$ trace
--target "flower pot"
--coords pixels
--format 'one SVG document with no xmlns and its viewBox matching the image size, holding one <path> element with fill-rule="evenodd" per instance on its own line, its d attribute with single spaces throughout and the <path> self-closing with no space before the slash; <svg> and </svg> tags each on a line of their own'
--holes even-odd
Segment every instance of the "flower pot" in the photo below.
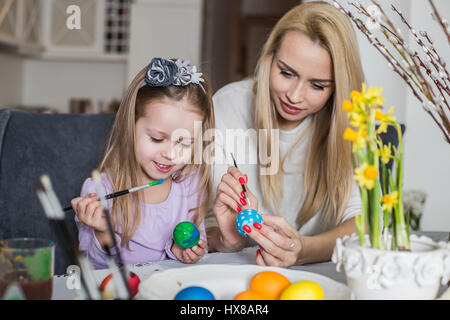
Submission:
<svg viewBox="0 0 450 320">
<path fill-rule="evenodd" d="M 346 273 L 347 284 L 351 291 L 353 299 L 371 300 L 394 299 L 435 299 L 441 283 L 445 286 L 450 278 L 450 244 L 443 242 L 437 243 L 425 236 L 418 237 L 414 235 L 410 235 L 411 251 L 394 251 L 374 249 L 361 246 L 359 238 L 355 233 L 350 237 L 338 238 L 333 252 L 332 261 L 337 264 L 336 269 L 340 272 L 342 264 Z M 369 242 L 368 235 L 365 243 Z"/>
</svg>

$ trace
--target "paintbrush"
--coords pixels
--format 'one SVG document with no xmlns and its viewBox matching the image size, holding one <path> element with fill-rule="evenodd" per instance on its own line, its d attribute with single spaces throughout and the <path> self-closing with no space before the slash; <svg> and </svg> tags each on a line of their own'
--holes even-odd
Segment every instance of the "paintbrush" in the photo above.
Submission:
<svg viewBox="0 0 450 320">
<path fill-rule="evenodd" d="M 121 196 L 127 194 L 139 191 L 155 185 L 158 185 L 163 183 L 163 179 L 159 179 L 161 180 L 154 181 L 144 185 L 120 191 L 105 195 L 104 198 L 105 200 L 110 199 Z M 68 211 L 74 208 L 71 207 L 73 206 L 69 206 L 64 208 L 64 211 Z M 100 201 L 102 200 L 101 198 Z"/>
<path fill-rule="evenodd" d="M 64 251 L 65 251 L 69 258 L 70 263 L 73 265 L 79 264 L 82 270 L 80 277 L 81 283 L 80 299 L 101 299 L 100 293 L 97 287 L 90 263 L 85 256 L 84 256 L 79 252 L 77 242 L 71 238 L 70 234 L 64 220 L 64 213 L 60 203 L 52 187 L 50 179 L 47 175 L 42 175 L 39 182 L 36 185 L 36 192 L 46 215 L 51 222 Z"/>
<path fill-rule="evenodd" d="M 126 266 L 123 262 L 120 251 L 120 249 L 117 244 L 114 231 L 109 213 L 106 200 L 106 196 L 102 196 L 104 193 L 104 189 L 102 183 L 100 174 L 98 170 L 94 170 L 92 173 L 92 178 L 95 183 L 97 193 L 100 197 L 100 201 L 102 205 L 103 212 L 106 218 L 108 228 L 108 232 L 110 236 L 112 243 L 113 248 L 117 248 L 117 253 L 119 272 L 120 276 L 117 275 L 117 271 L 113 268 L 112 255 L 108 246 L 106 244 L 103 248 L 107 253 L 109 257 L 108 258 L 107 263 L 112 272 L 116 274 L 116 276 L 111 277 L 115 284 L 115 288 L 117 291 L 117 296 L 122 299 L 129 299 L 132 297 L 130 289 L 128 285 L 128 275 L 126 270 Z M 162 183 L 162 180 L 161 180 L 155 182 L 159 182 Z"/>
<path fill-rule="evenodd" d="M 248 196 L 247 191 L 244 184 L 241 183 L 242 188 L 248 205 L 250 207 L 251 205 L 250 200 Z M 236 162 L 234 157 L 232 153 L 230 153 L 233 160 L 233 161 L 235 168 L 239 169 Z"/>
</svg>

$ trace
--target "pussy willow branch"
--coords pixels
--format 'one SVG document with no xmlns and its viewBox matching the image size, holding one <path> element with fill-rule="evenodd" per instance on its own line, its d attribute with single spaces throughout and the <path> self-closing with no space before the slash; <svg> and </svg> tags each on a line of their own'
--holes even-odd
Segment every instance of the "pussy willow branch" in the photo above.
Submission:
<svg viewBox="0 0 450 320">
<path fill-rule="evenodd" d="M 435 69 L 438 73 L 438 76 L 435 76 L 429 65 L 423 62 L 417 51 L 412 55 L 413 61 L 416 67 L 416 70 L 424 86 L 424 90 L 421 90 L 429 102 L 434 105 L 438 114 L 442 121 L 443 128 L 440 123 L 435 120 L 445 137 L 448 143 L 450 143 L 450 123 L 443 107 L 444 104 L 450 111 L 450 107 L 444 92 L 448 95 L 450 94 L 449 75 L 444 63 L 432 44 L 433 42 L 425 31 L 421 31 L 420 35 L 427 39 L 430 44 L 431 42 L 431 51 L 417 35 L 417 33 L 406 20 L 401 12 L 400 12 L 392 4 L 392 10 L 397 13 L 402 21 L 407 27 L 418 45 L 422 48 L 426 55 L 428 61 Z M 427 74 L 432 80 L 440 94 L 439 96 L 435 94 L 432 87 L 423 75 L 421 71 L 421 67 L 425 70 Z M 384 15 L 384 19 L 388 19 L 386 15 Z M 440 17 L 438 17 L 439 21 L 442 23 Z M 441 79 L 443 83 L 440 82 Z"/>
<path fill-rule="evenodd" d="M 444 32 L 447 37 L 447 39 L 450 45 L 450 35 L 448 31 L 448 23 L 447 26 L 441 18 L 432 0 L 429 0 L 429 2 L 433 10 L 435 16 L 438 21 Z"/>
<path fill-rule="evenodd" d="M 432 118 L 444 135 L 445 140 L 450 144 L 450 124 L 447 113 L 450 109 L 448 98 L 450 94 L 450 77 L 445 64 L 433 46 L 433 42 L 428 33 L 423 31 L 419 32 L 420 36 L 427 40 L 425 44 L 399 10 L 392 6 L 392 10 L 399 16 L 402 22 L 413 36 L 415 41 L 421 48 L 425 54 L 424 58 L 420 56 L 418 52 L 409 48 L 402 37 L 401 32 L 388 17 L 381 6 L 374 0 L 371 1 L 378 9 L 380 13 L 381 19 L 373 16 L 366 8 L 358 2 L 349 2 L 350 6 L 356 8 L 358 13 L 377 23 L 380 31 L 384 36 L 387 42 L 391 44 L 401 59 L 392 54 L 383 42 L 374 35 L 366 26 L 362 20 L 354 16 L 350 11 L 345 9 L 337 0 L 334 0 L 335 6 L 348 16 L 356 26 L 366 37 L 371 45 L 375 47 L 388 62 L 390 68 L 402 78 L 410 88 L 415 96 L 421 103 L 423 108 Z M 439 15 L 435 12 L 436 17 L 443 28 L 448 37 L 448 33 L 445 24 Z M 434 11 L 436 11 L 434 4 L 429 0 L 432 5 Z M 429 77 L 432 80 L 430 84 Z"/>
<path fill-rule="evenodd" d="M 421 36 L 425 37 L 431 45 L 431 49 L 426 46 L 423 42 L 417 35 L 416 31 L 411 27 L 404 17 L 402 13 L 397 10 L 393 5 L 392 10 L 398 14 L 401 19 L 405 24 L 413 35 L 417 43 L 424 51 L 429 58 L 428 60 L 437 72 L 444 71 L 446 75 L 440 78 L 444 81 L 445 86 L 442 85 L 437 79 L 433 79 L 432 74 L 432 70 L 426 65 L 422 62 L 419 55 L 416 52 L 415 55 L 421 62 L 421 66 L 427 71 L 427 75 L 430 76 L 435 83 L 438 89 L 446 91 L 448 95 L 450 91 L 449 86 L 448 73 L 443 62 L 441 58 L 436 51 L 431 40 L 426 32 L 420 32 Z M 429 90 L 432 92 L 431 86 L 428 86 Z M 419 73 L 421 68 L 418 68 Z M 446 103 L 447 107 L 449 105 Z M 438 63 L 440 66 L 439 68 Z"/>
</svg>

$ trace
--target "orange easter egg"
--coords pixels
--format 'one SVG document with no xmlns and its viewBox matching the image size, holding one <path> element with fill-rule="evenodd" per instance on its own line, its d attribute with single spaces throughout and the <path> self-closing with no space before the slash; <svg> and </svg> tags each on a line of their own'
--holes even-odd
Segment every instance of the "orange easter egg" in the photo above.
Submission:
<svg viewBox="0 0 450 320">
<path fill-rule="evenodd" d="M 279 273 L 272 271 L 264 271 L 258 273 L 254 275 L 250 282 L 250 290 L 257 292 L 262 295 L 266 297 L 267 300 L 278 300 L 281 294 L 291 283 L 285 276 Z"/>
<path fill-rule="evenodd" d="M 241 292 L 234 297 L 233 300 L 267 300 L 267 298 L 259 293 L 255 291 L 250 290 L 246 290 L 246 291 Z"/>
</svg>

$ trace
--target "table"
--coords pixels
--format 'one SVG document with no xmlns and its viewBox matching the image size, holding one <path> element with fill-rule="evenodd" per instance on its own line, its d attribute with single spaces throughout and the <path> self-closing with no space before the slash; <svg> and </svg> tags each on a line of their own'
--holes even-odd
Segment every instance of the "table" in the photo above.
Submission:
<svg viewBox="0 0 450 320">
<path fill-rule="evenodd" d="M 204 256 L 197 264 L 228 264 L 232 265 L 255 264 L 256 251 L 259 247 L 250 247 L 238 252 L 230 253 L 210 253 Z M 157 270 L 159 271 L 176 268 L 191 266 L 175 260 L 166 260 L 162 261 L 152 262 L 141 264 L 129 265 L 128 270 L 137 274 L 142 281 L 152 274 L 151 273 Z M 298 266 L 291 266 L 290 269 L 299 270 L 316 273 L 325 276 L 338 282 L 346 284 L 345 272 L 343 270 L 340 272 L 336 271 L 336 264 L 329 262 L 317 263 Z M 55 275 L 53 281 L 53 300 L 71 300 L 76 298 L 76 291 L 73 289 L 68 289 L 68 274 L 63 275 Z M 449 232 L 419 232 L 418 235 L 425 235 L 431 238 L 435 241 L 449 241 Z M 98 285 L 110 273 L 107 269 L 93 271 Z M 444 286 L 441 286 L 438 297 L 448 288 Z"/>
</svg>

